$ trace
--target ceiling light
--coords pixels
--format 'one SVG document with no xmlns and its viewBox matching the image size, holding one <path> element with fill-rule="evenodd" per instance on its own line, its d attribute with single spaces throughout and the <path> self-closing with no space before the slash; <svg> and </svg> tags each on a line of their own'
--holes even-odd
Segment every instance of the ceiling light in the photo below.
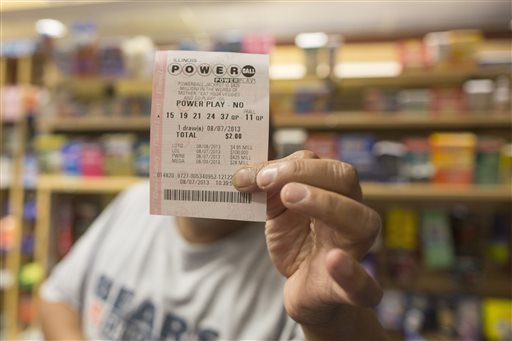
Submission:
<svg viewBox="0 0 512 341">
<path fill-rule="evenodd" d="M 336 65 L 335 72 L 336 76 L 340 78 L 358 78 L 381 77 L 394 77 L 398 76 L 401 72 L 401 67 L 400 63 L 393 61 L 385 61 L 381 62 L 347 62 Z"/>
<path fill-rule="evenodd" d="M 328 39 L 328 35 L 322 32 L 316 32 L 314 33 L 302 33 L 298 34 L 295 38 L 295 44 L 300 48 L 308 49 L 311 48 L 318 48 L 326 46 Z"/>
<path fill-rule="evenodd" d="M 66 34 L 67 30 L 63 23 L 57 20 L 51 19 L 41 19 L 36 22 L 36 30 L 39 34 L 52 37 L 56 37 L 56 38 L 64 36 Z"/>
</svg>

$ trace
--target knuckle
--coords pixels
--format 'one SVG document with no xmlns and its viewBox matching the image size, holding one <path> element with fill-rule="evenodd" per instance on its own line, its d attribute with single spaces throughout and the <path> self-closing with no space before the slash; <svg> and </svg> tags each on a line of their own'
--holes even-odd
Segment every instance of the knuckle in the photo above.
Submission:
<svg viewBox="0 0 512 341">
<path fill-rule="evenodd" d="M 295 159 L 290 162 L 290 168 L 291 174 L 301 175 L 305 173 L 307 168 L 305 163 L 303 159 Z"/>
<path fill-rule="evenodd" d="M 351 183 L 355 184 L 359 182 L 359 177 L 357 169 L 352 165 L 348 163 L 342 162 L 341 163 L 341 176 Z"/>
<path fill-rule="evenodd" d="M 335 160 L 329 160 L 327 164 L 328 171 L 332 174 L 335 179 L 343 179 L 345 173 L 343 163 Z"/>
<path fill-rule="evenodd" d="M 317 154 L 309 150 L 301 150 L 291 154 L 293 155 L 297 158 L 302 159 L 317 159 L 319 158 Z"/>
</svg>

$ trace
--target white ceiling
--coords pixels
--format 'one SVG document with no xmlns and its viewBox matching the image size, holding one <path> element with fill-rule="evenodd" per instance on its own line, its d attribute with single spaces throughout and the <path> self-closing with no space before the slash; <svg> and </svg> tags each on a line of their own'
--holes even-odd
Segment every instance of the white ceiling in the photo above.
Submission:
<svg viewBox="0 0 512 341">
<path fill-rule="evenodd" d="M 91 21 L 95 22 L 100 36 L 116 37 L 120 36 L 149 35 L 158 42 L 173 42 L 186 38 L 201 38 L 215 36 L 224 32 L 257 33 L 266 32 L 274 34 L 279 40 L 290 40 L 298 32 L 311 31 L 323 31 L 331 33 L 340 33 L 352 38 L 405 36 L 450 29 L 479 28 L 489 31 L 505 31 L 510 29 L 512 6 L 511 1 L 444 1 L 434 0 L 412 1 L 399 0 L 391 1 L 237 1 L 173 1 L 169 0 L 88 2 L 55 0 L 41 1 L 46 6 L 30 9 L 11 9 L 7 4 L 14 1 L 2 0 L 3 6 L 1 22 L 2 41 L 10 40 L 15 38 L 35 36 L 34 24 L 36 20 L 43 18 L 59 19 L 67 25 L 77 22 Z"/>
</svg>

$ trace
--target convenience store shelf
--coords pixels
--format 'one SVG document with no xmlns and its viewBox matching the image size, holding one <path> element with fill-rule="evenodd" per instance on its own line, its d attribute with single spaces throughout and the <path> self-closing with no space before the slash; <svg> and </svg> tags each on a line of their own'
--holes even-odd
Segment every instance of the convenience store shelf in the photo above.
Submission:
<svg viewBox="0 0 512 341">
<path fill-rule="evenodd" d="M 330 130 L 337 129 L 341 130 L 354 129 L 372 130 L 379 129 L 383 130 L 390 129 L 463 129 L 486 128 L 505 128 L 512 129 L 512 116 L 508 114 L 482 113 L 467 113 L 463 114 L 449 113 L 438 114 L 420 113 L 378 113 L 356 112 L 333 112 L 329 113 L 310 113 L 278 114 L 273 117 L 273 122 L 276 128 L 300 128 L 320 130 Z"/>
<path fill-rule="evenodd" d="M 102 132 L 109 131 L 149 131 L 150 123 L 150 118 L 146 116 L 136 117 L 119 117 L 95 116 L 89 117 L 86 116 L 82 117 L 57 118 L 49 119 L 40 119 L 38 122 L 38 127 L 40 131 L 47 132 L 71 132 L 98 131 Z"/>
<path fill-rule="evenodd" d="M 364 195 L 367 200 L 393 200 L 397 199 L 416 200 L 443 200 L 480 201 L 512 201 L 512 187 L 509 185 L 451 185 L 429 184 L 392 184 L 368 182 L 363 182 L 362 185 Z M 144 177 L 128 176 L 115 176 L 93 177 L 70 176 L 60 175 L 40 175 L 37 184 L 37 189 L 55 192 L 100 193 L 111 193 L 120 191 L 129 186 L 145 179 Z"/>
<path fill-rule="evenodd" d="M 110 88 L 115 92 L 116 96 L 142 96 L 151 95 L 152 89 L 152 79 L 111 78 L 91 77 L 75 77 L 65 81 L 74 94 L 85 97 L 97 97 L 105 94 L 105 90 Z"/>
<path fill-rule="evenodd" d="M 485 296 L 495 296 L 512 298 L 512 291 L 510 284 L 512 280 L 510 273 L 502 272 L 485 272 L 480 276 L 480 280 L 471 285 L 456 280 L 454 273 L 447 271 L 430 271 L 422 270 L 415 274 L 414 278 L 410 283 L 398 284 L 386 276 L 382 276 L 379 280 L 382 286 L 386 289 L 398 289 L 407 291 L 420 292 L 439 295 L 462 294 L 473 294 Z"/>
<path fill-rule="evenodd" d="M 451 85 L 458 84 L 470 78 L 492 78 L 507 74 L 510 78 L 510 67 L 504 66 L 490 66 L 488 67 L 458 68 L 449 67 L 428 69 L 408 70 L 402 72 L 396 75 L 389 76 L 371 77 L 335 78 L 334 83 L 338 86 L 346 88 L 359 87 L 387 87 L 391 86 L 396 87 L 406 86 L 411 87 L 423 86 L 430 87 L 437 85 Z M 297 88 L 305 86 L 313 86 L 323 84 L 328 80 L 309 76 L 304 78 L 294 79 L 274 79 L 271 83 L 271 93 L 287 93 L 296 91 Z"/>
<path fill-rule="evenodd" d="M 441 200 L 450 201 L 473 202 L 493 202 L 497 201 L 512 202 L 512 185 L 507 185 L 503 184 L 497 185 L 462 185 L 422 183 L 408 184 L 393 184 L 370 182 L 362 182 L 362 188 L 365 200 L 380 200 L 391 201 L 395 200 L 422 201 L 437 201 Z"/>
<path fill-rule="evenodd" d="M 144 180 L 144 177 L 130 176 L 114 176 L 94 177 L 76 176 L 54 175 L 40 175 L 37 182 L 37 189 L 51 192 L 68 193 L 114 193 L 119 192 L 133 184 Z"/>
</svg>

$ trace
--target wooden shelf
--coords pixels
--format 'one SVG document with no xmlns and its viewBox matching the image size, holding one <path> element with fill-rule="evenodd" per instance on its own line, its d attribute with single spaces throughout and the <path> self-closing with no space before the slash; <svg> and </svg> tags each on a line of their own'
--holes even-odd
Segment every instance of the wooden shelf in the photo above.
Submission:
<svg viewBox="0 0 512 341">
<path fill-rule="evenodd" d="M 512 185 L 501 184 L 499 185 L 462 185 L 440 184 L 393 184 L 369 182 L 364 182 L 362 185 L 365 200 L 396 200 L 419 201 L 437 201 L 441 200 L 450 201 L 473 202 L 473 201 L 482 202 L 492 202 L 497 201 L 512 202 Z"/>
<path fill-rule="evenodd" d="M 362 186 L 364 195 L 367 200 L 391 200 L 395 199 L 418 200 L 437 200 L 441 199 L 450 200 L 475 201 L 512 201 L 512 187 L 505 185 L 472 185 L 468 186 L 452 185 L 426 184 L 394 184 L 363 182 Z M 118 176 L 90 177 L 57 175 L 40 175 L 37 184 L 37 190 L 47 190 L 55 192 L 97 193 L 112 192 L 116 192 L 145 179 L 144 177 Z"/>
<path fill-rule="evenodd" d="M 356 112 L 333 112 L 331 113 L 302 113 L 275 115 L 273 118 L 273 122 L 276 128 L 302 128 L 320 130 L 330 130 L 334 129 L 345 130 L 363 129 L 368 130 L 382 129 L 380 130 L 391 129 L 395 130 L 404 129 L 460 129 L 483 128 L 503 128 L 512 129 L 512 117 L 508 114 L 480 113 L 469 113 L 463 114 L 447 113 L 443 114 L 415 113 L 378 113 Z"/>
<path fill-rule="evenodd" d="M 399 284 L 386 277 L 378 279 L 384 289 L 394 289 L 440 295 L 463 294 L 472 294 L 476 295 L 512 298 L 512 290 L 510 286 L 511 280 L 510 273 L 484 273 L 480 276 L 478 281 L 473 285 L 468 285 L 456 281 L 451 272 L 447 271 L 432 271 L 420 270 L 415 276 L 411 283 L 403 284 Z"/>
<path fill-rule="evenodd" d="M 83 97 L 95 97 L 104 95 L 107 87 L 112 87 L 118 96 L 151 96 L 152 88 L 152 80 L 150 79 L 105 78 L 97 77 L 86 77 L 82 78 L 78 77 L 73 77 L 73 78 L 66 80 L 65 83 L 72 90 L 74 94 Z"/>
<path fill-rule="evenodd" d="M 96 116 L 92 117 L 73 117 L 49 119 L 40 119 L 38 122 L 38 127 L 41 132 L 74 132 L 97 131 L 103 132 L 110 131 L 149 131 L 150 123 L 150 118 L 146 116 L 136 117 L 109 117 Z"/>
<path fill-rule="evenodd" d="M 511 75 L 510 68 L 501 66 L 490 66 L 488 67 L 466 68 L 459 69 L 455 68 L 439 68 L 420 70 L 407 70 L 396 76 L 384 77 L 367 77 L 335 79 L 335 83 L 339 86 L 344 87 L 415 87 L 422 86 L 430 88 L 437 85 L 450 85 L 459 84 L 472 77 L 485 78 L 491 78 L 503 75 Z M 284 93 L 293 92 L 299 87 L 311 85 L 321 85 L 325 80 L 309 76 L 301 79 L 285 80 L 275 79 L 271 81 L 271 89 L 273 93 Z"/>
<path fill-rule="evenodd" d="M 144 177 L 130 176 L 115 176 L 93 177 L 72 176 L 58 175 L 40 175 L 37 182 L 37 189 L 45 191 L 63 193 L 114 193 L 119 192 L 133 184 L 144 180 Z"/>
</svg>

